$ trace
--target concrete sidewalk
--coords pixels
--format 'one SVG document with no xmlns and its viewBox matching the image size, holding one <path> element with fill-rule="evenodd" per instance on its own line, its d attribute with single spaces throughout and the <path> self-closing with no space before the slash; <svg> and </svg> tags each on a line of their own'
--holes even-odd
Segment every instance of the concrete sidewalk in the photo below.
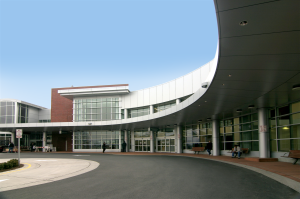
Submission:
<svg viewBox="0 0 300 199">
<path fill-rule="evenodd" d="M 24 164 L 24 167 L 18 169 L 0 173 L 0 189 L 2 192 L 5 191 L 38 185 L 56 181 L 75 176 L 85 173 L 97 168 L 100 164 L 98 162 L 87 160 L 73 159 L 35 158 L 21 158 L 21 164 Z M 6 162 L 10 159 L 1 159 L 0 162 Z"/>
</svg>

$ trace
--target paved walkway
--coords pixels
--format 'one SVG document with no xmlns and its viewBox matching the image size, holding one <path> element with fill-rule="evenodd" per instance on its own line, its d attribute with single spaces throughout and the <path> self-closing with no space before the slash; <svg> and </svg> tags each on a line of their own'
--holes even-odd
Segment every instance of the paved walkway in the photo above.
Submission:
<svg viewBox="0 0 300 199">
<path fill-rule="evenodd" d="M 82 174 L 90 171 L 97 168 L 100 164 L 97 162 L 88 160 L 72 159 L 65 159 L 39 158 L 28 158 L 22 159 L 21 157 L 21 164 L 24 164 L 24 167 L 18 169 L 0 173 L 0 189 L 2 192 L 5 191 L 23 188 L 56 181 L 68 178 Z M 10 159 L 1 159 L 0 162 L 6 162 Z"/>
</svg>

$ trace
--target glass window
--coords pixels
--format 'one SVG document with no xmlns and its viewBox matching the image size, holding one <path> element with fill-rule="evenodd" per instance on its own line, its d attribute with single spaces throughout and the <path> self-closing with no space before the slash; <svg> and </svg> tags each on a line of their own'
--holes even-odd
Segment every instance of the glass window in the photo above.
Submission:
<svg viewBox="0 0 300 199">
<path fill-rule="evenodd" d="M 278 108 L 279 115 L 285 115 L 290 113 L 289 106 L 283 106 L 285 107 Z"/>
<path fill-rule="evenodd" d="M 300 124 L 300 113 L 295 113 L 297 114 L 293 114 L 289 117 L 292 117 L 290 118 L 291 120 L 291 124 Z"/>
<path fill-rule="evenodd" d="M 299 112 L 300 112 L 300 102 L 295 103 L 291 104 L 291 111 L 292 113 Z"/>
</svg>

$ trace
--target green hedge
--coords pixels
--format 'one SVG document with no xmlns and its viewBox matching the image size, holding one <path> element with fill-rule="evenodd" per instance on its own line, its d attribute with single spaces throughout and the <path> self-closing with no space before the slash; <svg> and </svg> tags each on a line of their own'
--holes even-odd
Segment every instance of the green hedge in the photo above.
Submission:
<svg viewBox="0 0 300 199">
<path fill-rule="evenodd" d="M 4 163 L 0 163 L 0 170 L 14 168 L 12 167 L 17 167 L 18 165 L 18 160 L 16 159 L 11 159 L 13 160 L 9 160 L 9 161 Z"/>
</svg>

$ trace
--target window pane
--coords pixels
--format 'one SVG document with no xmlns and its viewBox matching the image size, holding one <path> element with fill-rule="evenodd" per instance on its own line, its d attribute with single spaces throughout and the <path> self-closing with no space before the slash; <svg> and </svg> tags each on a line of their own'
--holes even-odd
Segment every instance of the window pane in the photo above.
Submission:
<svg viewBox="0 0 300 199">
<path fill-rule="evenodd" d="M 278 128 L 278 138 L 281 139 L 286 138 L 290 138 L 290 128 L 288 127 L 282 127 Z"/>
</svg>

